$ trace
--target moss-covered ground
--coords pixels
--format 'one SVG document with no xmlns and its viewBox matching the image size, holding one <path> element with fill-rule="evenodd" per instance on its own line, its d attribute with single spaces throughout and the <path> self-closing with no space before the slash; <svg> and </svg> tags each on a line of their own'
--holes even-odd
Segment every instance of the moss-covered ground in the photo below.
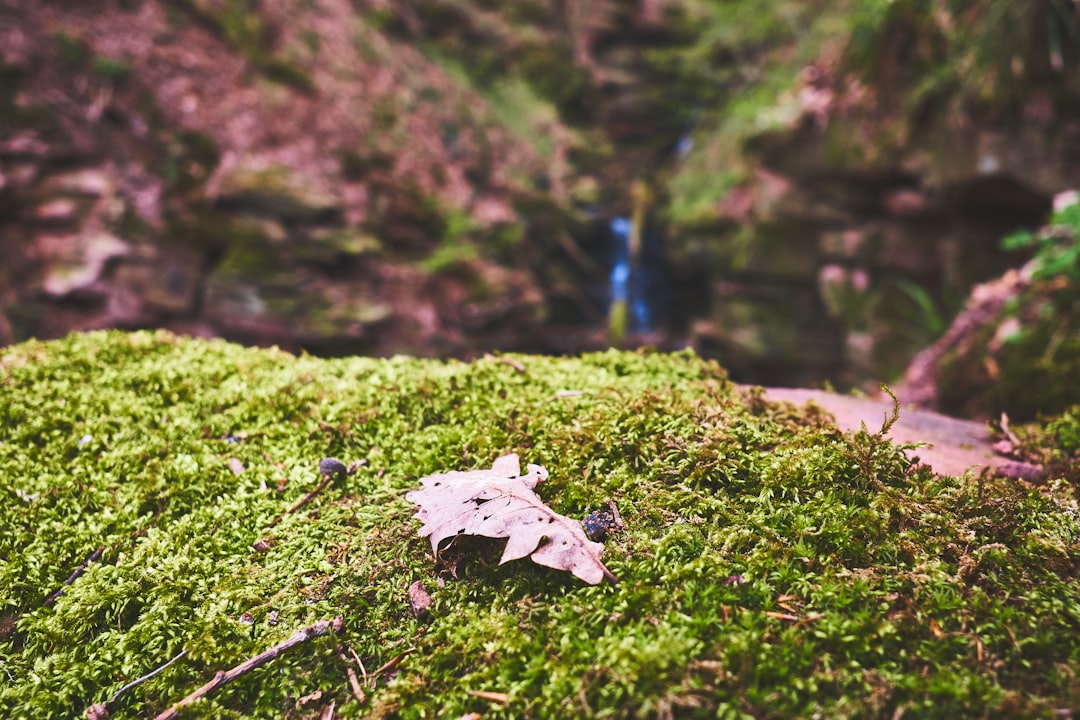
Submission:
<svg viewBox="0 0 1080 720">
<path fill-rule="evenodd" d="M 74 718 L 185 649 L 185 657 L 111 703 L 112 717 L 149 717 L 214 677 L 320 619 L 342 616 L 345 629 L 302 644 L 183 711 L 182 717 L 319 717 L 332 702 L 338 717 L 670 717 L 909 717 L 1045 716 L 1080 705 L 1080 531 L 1075 488 L 1058 478 L 1037 489 L 1004 479 L 936 477 L 872 433 L 842 434 L 822 412 L 771 404 L 729 382 L 721 368 L 691 355 L 610 352 L 577 358 L 495 357 L 464 363 L 401 358 L 324 360 L 152 333 L 106 333 L 9 347 L 0 359 L 0 717 Z M 441 577 L 404 494 L 431 471 L 485 467 L 508 450 L 551 471 L 539 494 L 558 512 L 579 518 L 613 500 L 627 526 L 608 540 L 604 560 L 621 582 L 594 586 L 523 560 L 497 567 L 498 545 L 468 544 L 457 564 L 458 578 Z M 329 456 L 366 464 L 296 511 L 282 515 L 319 482 L 318 461 Z M 420 579 L 434 600 L 426 619 L 415 619 L 406 590 Z M 65 588 L 72 571 L 102 546 L 101 557 Z M 365 700 L 356 699 L 348 671 L 357 674 Z"/>
</svg>

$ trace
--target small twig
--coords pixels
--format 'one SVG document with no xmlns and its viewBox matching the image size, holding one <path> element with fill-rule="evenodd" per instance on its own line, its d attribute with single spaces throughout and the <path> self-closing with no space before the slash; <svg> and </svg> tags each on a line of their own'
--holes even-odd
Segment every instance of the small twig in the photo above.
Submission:
<svg viewBox="0 0 1080 720">
<path fill-rule="evenodd" d="M 509 704 L 510 699 L 508 694 L 503 692 L 481 691 L 467 691 L 467 694 L 475 697 L 504 705 Z"/>
<path fill-rule="evenodd" d="M 319 469 L 324 478 L 316 487 L 301 498 L 269 524 L 268 528 L 274 527 L 288 515 L 298 511 L 307 505 L 312 500 L 332 481 L 353 474 L 358 468 L 367 464 L 367 459 L 352 463 L 348 466 L 333 458 L 327 458 L 320 462 Z"/>
<path fill-rule="evenodd" d="M 271 528 L 275 526 L 288 515 L 298 511 L 308 504 L 312 500 L 333 480 L 333 476 L 328 475 L 311 491 L 301 498 L 269 524 L 267 528 Z"/>
<path fill-rule="evenodd" d="M 140 677 L 124 685 L 106 702 L 92 705 L 86 712 L 86 717 L 90 720 L 102 720 L 109 717 L 109 707 L 114 704 L 123 693 L 132 688 L 154 677 L 164 671 L 186 655 L 186 650 L 181 650 L 178 654 L 163 665 Z"/>
<path fill-rule="evenodd" d="M 374 672 L 372 675 L 373 678 L 378 676 L 395 668 L 409 655 L 416 652 L 416 648 L 411 648 L 400 653 L 388 661 Z"/>
<path fill-rule="evenodd" d="M 337 650 L 340 658 L 346 665 L 346 670 L 351 690 L 353 695 L 357 701 L 362 703 L 366 701 L 366 695 L 360 682 L 356 672 L 351 665 L 352 660 L 345 654 L 345 645 L 338 645 Z M 354 651 L 350 646 L 349 650 L 356 662 L 363 668 L 362 664 Z"/>
<path fill-rule="evenodd" d="M 154 677 L 162 672 L 186 655 L 186 650 L 181 650 L 179 653 L 163 665 L 148 673 L 128 683 L 120 688 L 106 704 L 111 704 L 115 702 L 121 694 L 134 687 Z"/>
<path fill-rule="evenodd" d="M 814 622 L 826 616 L 822 613 L 811 613 L 800 620 L 795 624 L 795 628 L 796 627 L 802 626 L 810 623 Z"/>
<path fill-rule="evenodd" d="M 352 692 L 353 695 L 358 702 L 363 703 L 366 701 L 366 694 L 360 684 L 357 674 L 350 665 L 346 667 L 347 674 Z"/>
<path fill-rule="evenodd" d="M 356 661 L 360 668 L 361 673 L 365 685 L 368 685 L 369 681 L 368 675 L 365 667 L 361 659 L 355 651 L 351 646 L 348 647 L 350 653 Z"/>
<path fill-rule="evenodd" d="M 320 716 L 320 720 L 334 720 L 335 714 L 336 702 L 332 700 L 329 705 L 324 708 Z"/>
<path fill-rule="evenodd" d="M 156 716 L 154 720 L 171 720 L 177 717 L 182 709 L 192 704 L 230 682 L 278 657 L 288 650 L 313 638 L 330 632 L 339 633 L 344 625 L 342 617 L 339 616 L 331 620 L 321 620 L 298 631 L 288 639 L 226 671 L 218 671 L 212 680 L 174 704 L 167 710 Z"/>
<path fill-rule="evenodd" d="M 97 549 L 75 569 L 61 587 L 45 599 L 44 606 L 50 606 L 64 593 L 64 589 L 69 586 L 84 573 L 90 563 L 97 561 L 101 556 L 107 546 L 103 545 Z"/>
<path fill-rule="evenodd" d="M 1000 419 L 1000 426 L 1002 434 L 1015 446 L 1020 446 L 1020 440 L 1017 436 L 1011 429 L 1009 419 L 1006 413 L 1002 412 Z"/>
<path fill-rule="evenodd" d="M 825 616 L 821 613 L 812 613 L 803 617 L 792 613 L 784 613 L 773 611 L 767 611 L 763 614 L 770 618 L 795 622 L 795 627 L 802 626 L 816 621 Z"/>
<path fill-rule="evenodd" d="M 490 353 L 486 353 L 483 358 L 491 360 L 499 363 L 506 364 L 512 367 L 519 373 L 524 373 L 527 371 L 525 366 L 519 361 L 513 358 L 505 356 L 496 356 Z"/>
</svg>

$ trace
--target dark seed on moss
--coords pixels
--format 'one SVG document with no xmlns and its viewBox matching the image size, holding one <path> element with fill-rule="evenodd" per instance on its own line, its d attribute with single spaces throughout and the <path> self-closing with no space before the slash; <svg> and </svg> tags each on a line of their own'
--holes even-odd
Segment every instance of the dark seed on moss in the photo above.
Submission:
<svg viewBox="0 0 1080 720">
<path fill-rule="evenodd" d="M 606 511 L 597 511 L 588 515 L 583 521 L 583 525 L 586 535 L 595 542 L 603 541 L 614 525 L 614 519 L 611 513 Z"/>
<path fill-rule="evenodd" d="M 333 477 L 337 479 L 344 477 L 347 473 L 347 469 L 346 465 L 336 458 L 325 458 L 319 462 L 319 471 L 325 477 Z"/>
</svg>

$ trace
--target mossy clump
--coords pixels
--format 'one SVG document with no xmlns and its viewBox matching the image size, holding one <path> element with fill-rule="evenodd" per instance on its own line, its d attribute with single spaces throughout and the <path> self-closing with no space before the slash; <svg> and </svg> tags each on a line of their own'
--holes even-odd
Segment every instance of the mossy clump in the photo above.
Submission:
<svg viewBox="0 0 1080 720">
<path fill-rule="evenodd" d="M 181 717 L 317 717 L 333 702 L 339 717 L 661 717 L 1047 715 L 1080 697 L 1080 533 L 1075 488 L 1056 478 L 1040 489 L 1001 479 L 937 477 L 871 431 L 845 435 L 819 410 L 774 404 L 729 382 L 721 367 L 690 354 L 606 352 L 577 358 L 489 357 L 468 363 L 395 358 L 322 360 L 158 333 L 109 332 L 9 347 L 0 354 L 0 470 L 5 511 L 0 519 L 0 717 L 75 717 L 184 650 L 183 658 L 111 703 L 112 718 L 152 716 L 226 670 L 319 620 L 342 616 L 345 630 L 307 642 L 186 709 Z M 458 547 L 457 577 L 441 577 L 404 494 L 432 471 L 485 467 L 510 450 L 552 473 L 538 492 L 556 512 L 580 518 L 613 502 L 626 527 L 608 538 L 604 561 L 621 582 L 592 586 L 526 561 L 497 566 L 499 543 Z M 319 462 L 328 456 L 356 466 L 301 508 L 286 512 L 319 483 Z M 422 620 L 409 608 L 409 587 L 420 580 L 433 600 Z M 100 547 L 104 549 L 69 586 L 64 580 Z M 365 700 L 350 687 L 349 671 L 356 675 Z"/>
<path fill-rule="evenodd" d="M 1075 381 L 1080 375 L 1080 286 L 1061 281 L 1037 281 L 1009 300 L 998 314 L 975 329 L 969 340 L 943 356 L 938 368 L 936 382 L 943 411 L 970 416 L 995 416 L 1004 412 L 1017 421 L 1031 421 L 1041 415 L 1058 415 L 1080 402 L 1080 389 Z"/>
</svg>

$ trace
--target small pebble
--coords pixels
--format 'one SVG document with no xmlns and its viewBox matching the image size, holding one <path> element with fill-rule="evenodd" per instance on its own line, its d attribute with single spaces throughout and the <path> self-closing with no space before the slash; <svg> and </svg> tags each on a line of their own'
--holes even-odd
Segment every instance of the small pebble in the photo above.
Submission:
<svg viewBox="0 0 1080 720">
<path fill-rule="evenodd" d="M 422 619 L 428 615 L 432 602 L 431 598 L 426 589 L 422 581 L 416 580 L 408 589 L 408 599 L 415 616 L 419 619 Z"/>
<path fill-rule="evenodd" d="M 252 548 L 259 552 L 266 552 L 270 549 L 271 545 L 270 541 L 265 538 L 261 538 L 252 543 Z"/>
<path fill-rule="evenodd" d="M 325 477 L 335 477 L 335 479 L 340 479 L 348 474 L 348 469 L 345 464 L 335 458 L 325 458 L 319 462 L 319 471 Z"/>
<path fill-rule="evenodd" d="M 588 515 L 583 522 L 583 526 L 586 534 L 593 542 L 599 542 L 605 539 L 609 531 L 613 528 L 614 522 L 613 515 L 607 511 L 597 511 Z"/>
</svg>

